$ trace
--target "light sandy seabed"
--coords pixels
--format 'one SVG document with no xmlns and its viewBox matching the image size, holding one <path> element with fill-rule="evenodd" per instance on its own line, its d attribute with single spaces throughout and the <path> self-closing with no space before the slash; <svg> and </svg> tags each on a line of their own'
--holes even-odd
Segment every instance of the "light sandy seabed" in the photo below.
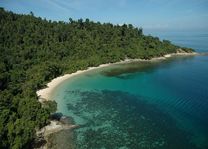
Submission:
<svg viewBox="0 0 208 149">
<path fill-rule="evenodd" d="M 164 59 L 169 58 L 173 56 L 187 55 L 194 55 L 198 54 L 194 52 L 192 53 L 178 53 L 168 54 L 162 57 L 153 58 L 149 60 L 137 59 L 126 59 L 123 61 L 118 62 L 114 63 L 103 64 L 98 66 L 99 67 L 89 67 L 88 69 L 84 70 L 80 70 L 74 73 L 68 74 L 66 74 L 62 76 L 58 77 L 54 79 L 50 82 L 47 84 L 47 88 L 42 89 L 37 91 L 36 94 L 38 95 L 40 103 L 46 100 L 51 100 L 50 97 L 51 94 L 56 87 L 64 81 L 69 79 L 75 76 L 91 70 L 92 70 L 109 66 L 116 64 L 120 64 L 127 63 L 143 61 L 155 61 Z"/>
</svg>

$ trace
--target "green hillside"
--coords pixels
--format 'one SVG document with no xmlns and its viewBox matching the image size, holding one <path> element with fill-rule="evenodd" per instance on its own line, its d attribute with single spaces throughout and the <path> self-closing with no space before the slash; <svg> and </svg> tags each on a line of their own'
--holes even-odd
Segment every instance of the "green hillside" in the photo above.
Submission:
<svg viewBox="0 0 208 149">
<path fill-rule="evenodd" d="M 75 21 L 71 19 L 67 22 L 59 22 L 47 20 L 35 17 L 32 13 L 29 15 L 21 15 L 8 12 L 1 8 L 0 11 L 0 149 L 9 148 L 17 149 L 22 148 L 30 148 L 31 143 L 35 137 L 35 130 L 40 128 L 46 125 L 53 108 L 48 108 L 51 106 L 41 107 L 36 94 L 37 90 L 44 87 L 46 83 L 52 79 L 65 73 L 71 73 L 81 69 L 85 69 L 91 66 L 97 66 L 104 63 L 115 62 L 129 58 L 134 58 L 149 59 L 155 57 L 162 56 L 169 53 L 175 53 L 179 47 L 172 44 L 168 40 L 160 41 L 158 37 L 145 36 L 141 28 L 138 29 L 130 24 L 118 25 L 114 25 L 110 23 L 105 23 L 93 22 L 88 19 L 84 20 L 80 19 Z M 192 49 L 182 48 L 185 52 L 192 52 Z M 54 105 L 54 103 L 47 103 L 50 105 Z"/>
</svg>

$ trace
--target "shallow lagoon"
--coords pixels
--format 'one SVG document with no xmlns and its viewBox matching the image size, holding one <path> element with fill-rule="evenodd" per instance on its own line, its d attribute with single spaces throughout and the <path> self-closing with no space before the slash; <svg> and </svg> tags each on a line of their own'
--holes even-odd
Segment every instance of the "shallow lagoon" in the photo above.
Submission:
<svg viewBox="0 0 208 149">
<path fill-rule="evenodd" d="M 208 111 L 208 89 L 205 82 L 208 80 L 206 74 L 208 70 L 203 64 L 208 62 L 208 57 L 202 56 L 195 57 L 180 57 L 174 58 L 160 62 L 144 62 L 111 66 L 111 67 L 94 70 L 75 77 L 62 83 L 54 92 L 53 97 L 58 103 L 58 111 L 66 115 L 73 117 L 75 123 L 81 125 L 81 127 L 75 131 L 77 148 L 156 148 L 198 148 L 194 145 L 204 148 L 203 147 L 207 146 L 208 131 L 207 127 L 208 121 L 206 114 Z M 200 67 L 193 65 L 198 65 L 201 63 Z M 199 71 L 201 68 L 204 71 Z M 197 75 L 202 77 L 196 77 Z"/>
<path fill-rule="evenodd" d="M 66 81 L 57 87 L 52 96 L 53 99 L 57 101 L 58 105 L 58 111 L 64 114 L 72 117 L 76 124 L 82 126 L 74 132 L 73 143 L 76 148 L 83 149 L 87 148 L 91 149 L 106 148 L 135 149 L 139 148 L 144 149 L 197 149 L 195 148 L 204 149 L 208 148 L 208 119 L 207 115 L 208 111 L 208 57 L 206 56 L 191 56 L 189 57 L 181 57 L 171 58 L 167 60 L 154 62 L 144 62 L 128 64 L 116 65 L 100 69 L 93 70 L 80 75 Z M 65 137 L 61 137 L 63 142 Z M 198 50 L 203 52 L 203 49 Z"/>
</svg>

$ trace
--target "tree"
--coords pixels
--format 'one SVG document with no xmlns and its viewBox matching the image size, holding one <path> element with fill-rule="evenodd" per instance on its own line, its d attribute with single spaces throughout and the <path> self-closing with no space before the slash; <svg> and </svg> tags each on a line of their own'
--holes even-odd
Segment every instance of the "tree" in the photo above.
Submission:
<svg viewBox="0 0 208 149">
<path fill-rule="evenodd" d="M 33 18 L 34 15 L 35 14 L 31 11 L 30 10 L 30 14 Z"/>
<path fill-rule="evenodd" d="M 129 58 L 136 58 L 149 59 L 157 56 L 176 52 L 179 48 L 183 51 L 192 53 L 193 49 L 179 47 L 172 44 L 168 41 L 161 41 L 157 38 L 143 35 L 143 28 L 135 28 L 132 24 L 115 25 L 108 23 L 93 22 L 88 19 L 84 21 L 82 19 L 76 20 L 69 18 L 69 23 L 61 21 L 57 22 L 35 17 L 32 12 L 28 15 L 20 15 L 5 11 L 3 8 L 0 8 L 0 148 L 29 148 L 30 143 L 35 137 L 35 129 L 45 126 L 48 122 L 51 113 L 55 112 L 57 104 L 53 101 L 49 101 L 45 105 L 41 105 L 37 99 L 36 90 L 44 87 L 48 81 L 65 73 L 71 73 L 81 69 L 85 69 L 90 66 L 97 66 L 104 63 L 115 62 Z"/>
<path fill-rule="evenodd" d="M 54 101 L 46 101 L 44 104 L 44 108 L 46 109 L 51 113 L 52 113 L 56 112 L 57 108 L 57 103 Z"/>
<path fill-rule="evenodd" d="M 143 35 L 143 29 L 141 28 L 138 29 L 138 34 L 139 36 Z"/>
<path fill-rule="evenodd" d="M 71 18 L 69 18 L 69 23 L 73 23 L 73 19 Z"/>
</svg>

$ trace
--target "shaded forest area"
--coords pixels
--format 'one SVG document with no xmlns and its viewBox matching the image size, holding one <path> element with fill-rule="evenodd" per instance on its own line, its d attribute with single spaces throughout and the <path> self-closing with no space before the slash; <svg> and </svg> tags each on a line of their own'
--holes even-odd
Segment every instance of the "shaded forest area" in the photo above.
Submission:
<svg viewBox="0 0 208 149">
<path fill-rule="evenodd" d="M 50 106 L 41 106 L 37 99 L 36 91 L 44 87 L 47 82 L 56 77 L 66 73 L 71 73 L 92 66 L 97 66 L 104 63 L 115 62 L 129 58 L 133 58 L 149 59 L 155 57 L 162 56 L 169 53 L 175 53 L 179 47 L 166 40 L 160 41 L 158 37 L 144 36 L 141 28 L 137 28 L 130 24 L 116 25 L 109 23 L 102 24 L 98 22 L 93 22 L 88 19 L 84 20 L 73 20 L 70 18 L 68 22 L 58 21 L 52 21 L 35 17 L 32 13 L 28 15 L 21 15 L 6 11 L 0 7 L 0 148 L 10 148 L 14 149 L 25 148 L 30 148 L 31 143 L 35 137 L 35 131 L 49 123 L 50 113 L 54 112 L 54 102 L 45 103 Z M 187 52 L 192 52 L 192 49 L 186 48 L 181 48 Z"/>
</svg>

